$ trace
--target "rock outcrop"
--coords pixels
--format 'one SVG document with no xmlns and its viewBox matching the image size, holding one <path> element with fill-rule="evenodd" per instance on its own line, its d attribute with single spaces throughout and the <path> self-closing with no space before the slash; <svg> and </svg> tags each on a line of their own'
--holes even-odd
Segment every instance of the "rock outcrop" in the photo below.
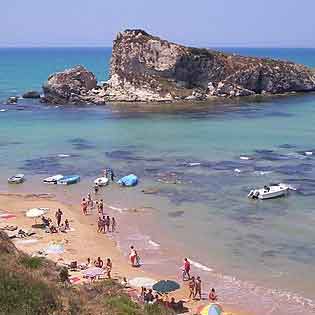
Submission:
<svg viewBox="0 0 315 315">
<path fill-rule="evenodd" d="M 228 54 L 212 50 L 187 47 L 167 41 L 151 35 L 142 30 L 127 30 L 118 34 L 114 42 L 111 63 L 110 78 L 102 87 L 98 86 L 94 75 L 82 66 L 51 75 L 43 88 L 45 102 L 60 104 L 79 104 L 86 103 L 103 104 L 107 102 L 169 102 L 181 100 L 194 101 L 201 101 L 216 97 L 234 97 L 249 96 L 259 94 L 280 94 L 290 92 L 298 92 L 315 91 L 315 72 L 305 66 L 286 61 L 263 58 L 246 57 Z"/>
<path fill-rule="evenodd" d="M 99 103 L 104 104 L 104 99 L 99 97 L 96 95 L 97 83 L 96 78 L 94 74 L 83 67 L 84 66 L 79 65 L 71 69 L 56 73 L 51 75 L 43 86 L 44 96 L 42 100 L 43 102 L 55 104 L 76 104 Z"/>
<path fill-rule="evenodd" d="M 184 100 L 204 100 L 212 96 L 218 96 L 233 97 L 267 93 L 276 94 L 294 91 L 315 91 L 315 73 L 306 67 L 289 62 L 263 58 L 244 57 L 236 55 L 231 55 L 212 50 L 187 47 L 166 41 L 150 35 L 142 30 L 128 30 L 118 34 L 113 47 L 110 78 L 106 91 L 106 99 L 113 101 L 161 101 Z"/>
</svg>

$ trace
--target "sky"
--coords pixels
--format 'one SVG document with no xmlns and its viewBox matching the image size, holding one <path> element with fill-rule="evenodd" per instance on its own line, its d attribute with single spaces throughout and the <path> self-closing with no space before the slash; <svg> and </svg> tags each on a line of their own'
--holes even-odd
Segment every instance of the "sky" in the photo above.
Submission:
<svg viewBox="0 0 315 315">
<path fill-rule="evenodd" d="M 117 32 L 130 28 L 141 28 L 150 33 L 172 41 L 188 45 L 202 47 L 228 46 L 269 47 L 315 47 L 315 0 L 182 0 L 33 0 L 0 0 L 0 46 L 111 46 Z"/>
</svg>

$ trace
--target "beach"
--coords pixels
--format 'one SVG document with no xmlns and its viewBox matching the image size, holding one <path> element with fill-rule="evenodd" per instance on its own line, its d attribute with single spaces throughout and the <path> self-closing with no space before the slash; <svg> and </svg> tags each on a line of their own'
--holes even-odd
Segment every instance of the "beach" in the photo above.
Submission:
<svg viewBox="0 0 315 315">
<path fill-rule="evenodd" d="M 62 209 L 63 217 L 69 219 L 71 230 L 66 233 L 59 232 L 54 234 L 46 233 L 41 229 L 35 228 L 32 229 L 36 234 L 25 239 L 16 238 L 13 241 L 18 249 L 30 255 L 41 252 L 52 243 L 64 244 L 64 252 L 58 254 L 50 253 L 44 256 L 60 265 L 67 264 L 74 260 L 84 265 L 89 257 L 93 262 L 99 255 L 104 261 L 108 258 L 111 258 L 113 265 L 112 278 L 120 282 L 124 276 L 129 280 L 138 277 L 145 277 L 157 280 L 164 279 L 162 275 L 152 273 L 145 271 L 141 268 L 134 268 L 130 266 L 128 257 L 117 248 L 117 244 L 110 234 L 97 233 L 97 228 L 96 219 L 98 215 L 95 210 L 87 216 L 83 216 L 78 205 L 67 205 L 60 202 L 52 195 L 20 194 L 0 193 L 0 209 L 6 209 L 4 213 L 8 213 L 15 216 L 8 219 L 0 218 L 0 228 L 9 225 L 15 225 L 25 230 L 30 230 L 35 219 L 27 218 L 25 214 L 27 209 L 36 208 L 48 208 L 46 216 L 53 218 L 55 209 Z M 194 314 L 197 309 L 202 305 L 207 305 L 207 292 L 203 292 L 203 301 L 190 301 L 184 304 L 190 309 L 189 314 Z M 179 299 L 187 300 L 188 291 L 187 282 L 177 291 L 169 295 Z M 83 278 L 81 273 L 76 272 L 69 275 L 78 278 L 75 285 L 79 285 L 84 282 L 89 281 Z M 224 314 L 241 314 L 231 310 L 227 307 Z M 179 280 L 175 275 L 170 275 L 169 279 Z M 110 213 L 110 209 L 106 209 L 106 213 Z"/>
</svg>

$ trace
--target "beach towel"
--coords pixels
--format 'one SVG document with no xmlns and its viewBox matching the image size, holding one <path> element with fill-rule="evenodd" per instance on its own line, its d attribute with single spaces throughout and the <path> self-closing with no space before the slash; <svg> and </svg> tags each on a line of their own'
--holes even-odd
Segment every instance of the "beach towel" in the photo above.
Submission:
<svg viewBox="0 0 315 315">
<path fill-rule="evenodd" d="M 5 219 L 3 220 L 11 219 L 15 219 L 16 217 L 16 215 L 8 213 L 4 213 L 6 214 L 0 214 L 0 219 Z"/>
<path fill-rule="evenodd" d="M 45 253 L 50 254 L 60 254 L 64 253 L 64 245 L 60 243 L 50 243 L 46 249 L 44 251 Z"/>
<path fill-rule="evenodd" d="M 81 278 L 76 276 L 71 277 L 69 279 L 71 284 L 78 284 L 81 280 Z"/>
<path fill-rule="evenodd" d="M 82 271 L 82 274 L 86 277 L 90 278 L 94 278 L 98 276 L 103 275 L 105 271 L 101 268 L 97 267 L 91 267 L 86 270 Z"/>
</svg>

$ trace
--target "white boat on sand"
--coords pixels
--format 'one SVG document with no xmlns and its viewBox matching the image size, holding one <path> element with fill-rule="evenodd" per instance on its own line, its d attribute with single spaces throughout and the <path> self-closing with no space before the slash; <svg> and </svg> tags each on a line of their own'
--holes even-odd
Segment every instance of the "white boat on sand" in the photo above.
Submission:
<svg viewBox="0 0 315 315">
<path fill-rule="evenodd" d="M 277 184 L 279 185 L 264 186 L 264 188 L 251 190 L 249 194 L 248 193 L 248 198 L 266 200 L 264 199 L 269 199 L 281 197 L 287 195 L 288 191 L 289 191 L 290 187 L 284 184 Z"/>
<path fill-rule="evenodd" d="M 108 184 L 109 180 L 107 177 L 100 177 L 94 180 L 94 184 L 97 184 L 99 186 L 106 186 Z"/>
<path fill-rule="evenodd" d="M 64 176 L 60 174 L 55 175 L 50 177 L 45 178 L 43 181 L 44 183 L 49 184 L 57 184 L 58 181 L 62 179 L 63 179 Z"/>
<path fill-rule="evenodd" d="M 17 174 L 9 178 L 8 179 L 8 183 L 13 184 L 19 184 L 24 182 L 25 180 L 25 175 L 23 174 Z"/>
</svg>

